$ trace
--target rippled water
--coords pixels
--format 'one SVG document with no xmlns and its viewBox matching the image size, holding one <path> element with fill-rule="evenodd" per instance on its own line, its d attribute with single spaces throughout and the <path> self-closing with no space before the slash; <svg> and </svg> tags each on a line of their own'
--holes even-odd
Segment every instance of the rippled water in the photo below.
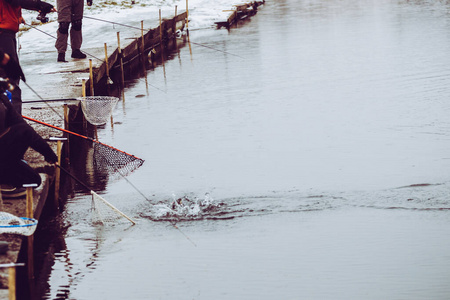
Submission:
<svg viewBox="0 0 450 300">
<path fill-rule="evenodd" d="M 89 196 L 79 194 L 67 203 L 63 218 L 67 231 L 62 238 L 49 281 L 48 299 L 431 299 L 446 299 L 450 293 L 450 241 L 447 237 L 450 226 L 450 154 L 449 90 L 450 6 L 441 1 L 287 1 L 268 1 L 251 21 L 229 31 L 203 30 L 191 31 L 191 41 L 162 66 L 148 72 L 149 94 L 143 79 L 134 81 L 114 113 L 115 125 L 100 129 L 100 140 L 146 159 L 145 164 L 126 179 L 111 180 L 100 194 L 137 221 L 137 225 L 98 226 L 91 223 Z"/>
</svg>

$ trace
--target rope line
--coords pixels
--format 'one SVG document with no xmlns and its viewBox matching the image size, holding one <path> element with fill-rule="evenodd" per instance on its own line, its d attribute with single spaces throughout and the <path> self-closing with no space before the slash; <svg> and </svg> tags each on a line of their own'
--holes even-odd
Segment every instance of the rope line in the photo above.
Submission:
<svg viewBox="0 0 450 300">
<path fill-rule="evenodd" d="M 39 29 L 35 26 L 28 24 L 25 23 L 25 25 L 29 26 L 29 27 L 34 29 L 51 37 L 54 39 L 57 39 L 57 37 L 46 32 L 40 29 Z M 82 52 L 93 58 L 94 58 L 102 62 L 104 62 L 104 60 L 97 57 L 83 50 L 79 50 Z M 71 45 L 68 41 L 67 44 L 68 45 L 71 47 Z"/>
<path fill-rule="evenodd" d="M 84 16 L 84 18 L 90 19 L 103 22 L 109 23 L 115 25 L 117 25 L 130 28 L 140 30 L 138 31 L 142 31 L 142 29 L 137 27 L 120 23 L 106 20 L 92 17 L 88 16 Z M 143 29 L 145 30 L 143 31 L 149 32 L 150 30 Z"/>
</svg>

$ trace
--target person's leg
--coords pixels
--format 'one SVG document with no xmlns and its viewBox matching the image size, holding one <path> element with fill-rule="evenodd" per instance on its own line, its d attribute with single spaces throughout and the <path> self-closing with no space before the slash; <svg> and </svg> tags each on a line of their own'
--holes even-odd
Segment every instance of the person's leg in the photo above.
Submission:
<svg viewBox="0 0 450 300">
<path fill-rule="evenodd" d="M 58 19 L 59 25 L 57 32 L 57 39 L 55 45 L 58 52 L 58 57 L 57 62 L 65 62 L 65 53 L 67 49 L 67 45 L 69 33 L 69 28 L 72 16 L 71 17 L 72 5 L 72 0 L 57 0 Z"/>
<path fill-rule="evenodd" d="M 82 43 L 82 22 L 84 6 L 84 0 L 73 0 L 72 13 L 72 26 L 70 32 L 72 55 L 73 58 L 86 58 L 86 55 L 80 51 Z"/>
<path fill-rule="evenodd" d="M 0 50 L 6 53 L 13 59 L 19 63 L 19 59 L 17 53 L 17 44 L 15 34 L 14 32 L 7 30 L 0 30 Z M 10 82 L 16 87 L 11 91 L 12 97 L 12 102 L 13 106 L 18 113 L 21 114 L 22 105 L 21 94 L 21 90 L 19 86 L 20 80 L 14 80 Z M 7 77 L 3 70 L 0 67 L 0 77 Z"/>
<path fill-rule="evenodd" d="M 0 184 L 9 184 L 19 188 L 24 184 L 36 183 L 40 186 L 41 180 L 39 174 L 32 169 L 27 163 L 22 160 L 25 152 L 28 148 L 30 139 L 31 139 L 30 132 L 26 124 L 19 124 L 10 127 L 9 131 L 3 135 L 0 139 Z"/>
<path fill-rule="evenodd" d="M 2 171 L 0 177 L 0 184 L 7 184 L 19 188 L 26 184 L 36 184 L 39 186 L 41 183 L 41 178 L 39 174 L 23 160 L 11 162 L 5 165 L 0 165 L 2 167 Z"/>
</svg>

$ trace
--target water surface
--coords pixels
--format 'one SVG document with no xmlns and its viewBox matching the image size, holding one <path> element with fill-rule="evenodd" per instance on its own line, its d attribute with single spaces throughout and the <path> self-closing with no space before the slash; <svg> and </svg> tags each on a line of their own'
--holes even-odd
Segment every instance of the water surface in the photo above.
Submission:
<svg viewBox="0 0 450 300">
<path fill-rule="evenodd" d="M 229 30 L 191 30 L 191 44 L 182 48 L 161 66 L 148 72 L 148 95 L 144 79 L 133 81 L 114 114 L 115 127 L 108 125 L 99 132 L 101 141 L 146 159 L 145 164 L 125 179 L 110 180 L 105 189 L 97 192 L 137 221 L 138 225 L 94 226 L 90 220 L 90 198 L 81 192 L 67 203 L 63 221 L 68 229 L 49 280 L 47 299 L 97 299 L 446 299 L 450 293 L 450 242 L 447 236 L 450 226 L 450 155 L 449 95 L 450 6 L 440 1 L 267 1 L 252 20 Z"/>
</svg>

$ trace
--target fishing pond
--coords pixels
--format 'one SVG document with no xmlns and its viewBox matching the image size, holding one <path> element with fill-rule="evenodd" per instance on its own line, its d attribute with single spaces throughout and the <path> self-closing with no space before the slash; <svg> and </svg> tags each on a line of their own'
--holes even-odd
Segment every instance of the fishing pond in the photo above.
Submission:
<svg viewBox="0 0 450 300">
<path fill-rule="evenodd" d="M 63 229 L 52 243 L 55 254 L 43 299 L 446 299 L 450 293 L 450 153 L 450 57 L 450 5 L 440 1 L 317 1 L 275 0 L 266 2 L 252 18 L 228 29 L 190 29 L 189 40 L 156 68 L 147 70 L 147 79 L 140 77 L 127 83 L 125 95 L 113 112 L 113 123 L 97 129 L 100 141 L 145 159 L 145 163 L 125 178 L 104 177 L 94 190 L 135 221 L 136 225 L 103 226 L 92 223 L 90 194 L 81 188 L 66 203 L 60 222 Z M 86 174 L 84 179 L 96 186 L 97 178 Z"/>
</svg>

